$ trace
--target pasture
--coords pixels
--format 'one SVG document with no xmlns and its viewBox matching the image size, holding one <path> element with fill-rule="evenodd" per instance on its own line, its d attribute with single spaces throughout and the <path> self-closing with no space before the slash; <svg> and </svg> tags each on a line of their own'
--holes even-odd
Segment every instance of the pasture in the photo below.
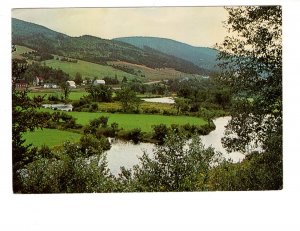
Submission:
<svg viewBox="0 0 300 231">
<path fill-rule="evenodd" d="M 105 116 L 109 117 L 108 124 L 115 122 L 119 124 L 119 128 L 126 130 L 131 130 L 135 128 L 140 128 L 144 132 L 149 133 L 153 130 L 152 126 L 154 125 L 165 124 L 169 126 L 173 124 L 183 125 L 188 123 L 192 125 L 203 125 L 207 122 L 202 118 L 186 116 L 172 116 L 158 115 L 136 114 L 103 113 L 79 112 L 67 112 L 67 114 L 71 115 L 76 118 L 77 123 L 84 125 L 86 125 L 92 120 L 100 117 L 101 116 Z M 25 144 L 33 144 L 34 146 L 41 147 L 42 145 L 46 145 L 50 147 L 53 147 L 58 145 L 62 145 L 64 141 L 78 142 L 82 135 L 77 133 L 55 129 L 49 129 L 46 128 L 42 129 L 38 129 L 33 132 L 26 132 L 23 136 L 26 140 Z M 55 112 L 50 109 L 41 109 L 41 110 L 51 112 Z"/>
<path fill-rule="evenodd" d="M 65 61 L 61 61 L 56 59 L 57 56 L 54 57 L 56 58 L 51 60 L 46 60 L 45 63 L 48 66 L 56 69 L 60 69 L 65 72 L 69 74 L 70 76 L 74 78 L 77 72 L 81 74 L 83 78 L 87 78 L 91 79 L 95 78 L 99 78 L 101 79 L 106 76 L 114 78 L 116 76 L 121 81 L 125 75 L 128 80 L 133 79 L 135 79 L 137 76 L 128 73 L 114 68 L 110 66 L 97 64 L 80 60 L 76 63 L 69 62 Z"/>
<path fill-rule="evenodd" d="M 33 132 L 26 132 L 23 137 L 23 138 L 27 139 L 26 140 L 25 144 L 31 144 L 31 142 L 34 146 L 41 147 L 42 145 L 46 145 L 50 147 L 51 147 L 63 144 L 63 142 L 69 140 L 67 141 L 75 142 L 80 140 L 81 134 L 76 133 L 72 132 L 59 130 L 55 129 L 50 129 L 44 128 L 42 129 L 38 129 Z"/>
<path fill-rule="evenodd" d="M 152 132 L 152 125 L 166 124 L 168 127 L 172 124 L 176 124 L 181 125 L 185 124 L 198 125 L 202 125 L 207 124 L 205 120 L 201 118 L 188 116 L 169 116 L 161 115 L 139 114 L 104 113 L 80 112 L 66 112 L 71 115 L 77 119 L 76 122 L 79 124 L 86 125 L 92 120 L 101 116 L 109 117 L 108 124 L 115 122 L 119 124 L 119 128 L 123 128 L 125 130 L 130 130 L 136 128 L 140 128 L 144 132 Z"/>
<path fill-rule="evenodd" d="M 13 58 L 23 59 L 25 58 L 21 55 L 27 52 L 29 52 L 33 51 L 33 50 L 27 47 L 18 45 L 15 45 L 16 51 L 13 52 L 12 55 Z"/>
<path fill-rule="evenodd" d="M 59 99 L 62 95 L 62 94 L 61 90 L 57 89 L 49 90 L 46 90 L 48 89 L 37 92 L 29 92 L 28 95 L 31 99 L 32 98 L 35 96 L 45 96 L 45 99 L 47 99 L 49 95 L 54 95 L 58 97 Z M 71 90 L 69 97 L 69 100 L 78 100 L 82 97 L 88 95 L 89 93 L 83 90 Z"/>
</svg>

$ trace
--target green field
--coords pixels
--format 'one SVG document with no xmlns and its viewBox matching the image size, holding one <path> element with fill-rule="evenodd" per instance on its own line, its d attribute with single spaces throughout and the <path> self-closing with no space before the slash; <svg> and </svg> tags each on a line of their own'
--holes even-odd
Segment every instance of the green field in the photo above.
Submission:
<svg viewBox="0 0 300 231">
<path fill-rule="evenodd" d="M 18 45 L 15 45 L 16 51 L 15 50 L 12 54 L 13 58 L 25 58 L 21 56 L 23 54 L 27 52 L 33 51 L 32 49 L 22 46 Z"/>
<path fill-rule="evenodd" d="M 177 124 L 182 125 L 188 123 L 198 125 L 203 125 L 207 123 L 201 118 L 184 116 L 171 116 L 157 115 L 135 114 L 121 114 L 101 113 L 79 112 L 66 112 L 76 118 L 77 118 L 77 123 L 84 125 L 88 124 L 90 120 L 97 118 L 101 116 L 109 116 L 109 124 L 115 122 L 119 124 L 119 128 L 123 128 L 125 130 L 130 130 L 136 128 L 140 128 L 144 132 L 152 132 L 152 125 L 157 125 L 162 123 L 168 126 L 172 124 Z M 63 131 L 55 129 L 48 129 L 44 128 L 43 130 L 39 129 L 33 132 L 29 132 L 25 133 L 24 137 L 26 140 L 26 145 L 31 143 L 35 146 L 39 147 L 45 144 L 50 147 L 51 147 L 63 144 L 63 142 L 68 140 L 75 142 L 79 140 L 81 136 L 80 134 L 67 131 Z M 49 109 L 42 109 L 45 111 L 54 111 Z"/>
<path fill-rule="evenodd" d="M 47 90 L 39 92 L 29 92 L 28 95 L 31 99 L 32 98 L 35 96 L 41 95 L 41 96 L 45 95 L 45 98 L 46 100 L 49 95 L 55 95 L 59 97 L 59 99 L 62 94 L 61 91 L 56 89 L 57 90 Z M 82 97 L 88 95 L 88 93 L 84 91 L 71 91 L 69 97 L 70 100 L 78 100 Z"/>
<path fill-rule="evenodd" d="M 171 68 L 151 68 L 141 65 L 129 63 L 121 61 L 110 61 L 112 62 L 107 62 L 111 65 L 117 65 L 125 67 L 134 69 L 137 73 L 137 71 L 142 75 L 144 75 L 143 79 L 147 80 L 148 81 L 154 81 L 168 79 L 173 79 L 185 77 L 192 78 L 197 77 L 195 78 L 200 77 L 200 76 L 201 75 L 184 73 Z"/>
<path fill-rule="evenodd" d="M 122 80 L 124 75 L 125 76 L 126 76 L 128 80 L 137 78 L 135 77 L 137 76 L 112 68 L 114 67 L 103 65 L 97 64 L 80 60 L 76 63 L 69 62 L 57 60 L 56 59 L 57 56 L 55 56 L 55 59 L 45 61 L 45 64 L 50 67 L 57 69 L 61 69 L 63 71 L 67 73 L 74 78 L 77 72 L 81 74 L 83 78 L 87 77 L 91 79 L 95 78 L 93 77 L 102 78 L 108 76 L 114 78 L 116 74 L 118 78 L 120 80 Z"/>
<path fill-rule="evenodd" d="M 105 116 L 109 117 L 109 124 L 115 122 L 119 124 L 119 127 L 125 129 L 123 130 L 128 130 L 136 128 L 140 128 L 144 132 L 152 132 L 152 125 L 165 124 L 169 126 L 172 124 L 177 124 L 182 125 L 187 123 L 197 125 L 203 125 L 207 123 L 202 118 L 186 116 L 169 116 L 159 115 L 137 114 L 130 114 L 108 113 L 101 113 L 79 112 L 66 112 L 76 118 L 77 123 L 84 125 L 88 124 L 90 120 L 97 118 L 101 116 Z"/>
<path fill-rule="evenodd" d="M 50 147 L 63 144 L 63 142 L 67 140 L 75 142 L 79 140 L 81 136 L 81 135 L 76 133 L 54 129 L 48 129 L 44 128 L 43 130 L 39 129 L 33 132 L 28 132 L 23 135 L 26 140 L 25 144 L 30 144 L 31 142 L 35 146 L 39 147 L 43 145 L 46 145 Z"/>
</svg>

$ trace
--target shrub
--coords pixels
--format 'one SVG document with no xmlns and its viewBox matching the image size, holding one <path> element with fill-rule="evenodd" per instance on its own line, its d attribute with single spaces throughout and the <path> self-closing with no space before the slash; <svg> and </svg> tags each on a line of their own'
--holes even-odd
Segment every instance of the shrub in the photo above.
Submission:
<svg viewBox="0 0 300 231">
<path fill-rule="evenodd" d="M 127 131 L 123 131 L 119 132 L 119 137 L 126 140 L 129 140 L 134 141 L 132 142 L 136 144 L 143 140 L 143 133 L 142 133 L 140 128 L 135 128 L 135 129 Z"/>
<path fill-rule="evenodd" d="M 110 148 L 111 147 L 109 142 L 108 139 L 102 136 L 98 138 L 90 134 L 89 134 L 81 137 L 80 142 L 79 141 L 80 145 L 81 152 L 85 154 L 86 156 L 86 157 L 94 155 L 98 155 L 102 153 L 105 150 L 109 150 Z"/>
<path fill-rule="evenodd" d="M 152 126 L 154 131 L 153 138 L 154 139 L 155 139 L 160 143 L 158 144 L 163 144 L 166 137 L 169 131 L 169 130 L 165 124 L 158 124 L 160 125 L 156 125 Z"/>
<path fill-rule="evenodd" d="M 58 95 L 54 95 L 52 94 L 48 96 L 48 101 L 57 102 L 59 102 L 61 100 Z"/>
<path fill-rule="evenodd" d="M 89 112 L 94 112 L 98 111 L 98 104 L 96 103 L 92 103 L 94 104 L 91 104 L 89 108 Z"/>
<path fill-rule="evenodd" d="M 155 114 L 159 114 L 160 113 L 160 109 L 154 108 L 144 108 L 143 111 L 144 113 Z"/>
</svg>

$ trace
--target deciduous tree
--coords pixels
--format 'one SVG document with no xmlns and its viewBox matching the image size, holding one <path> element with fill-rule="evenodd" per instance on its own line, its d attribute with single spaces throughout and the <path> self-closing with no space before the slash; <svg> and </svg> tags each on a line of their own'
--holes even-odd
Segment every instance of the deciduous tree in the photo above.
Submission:
<svg viewBox="0 0 300 231">
<path fill-rule="evenodd" d="M 278 181 L 278 178 L 282 177 L 282 32 L 281 28 L 282 20 L 282 11 L 280 6 L 244 6 L 227 8 L 229 15 L 227 22 L 227 27 L 231 35 L 227 36 L 219 47 L 221 52 L 219 58 L 221 62 L 220 66 L 222 70 L 219 80 L 228 86 L 233 93 L 232 118 L 227 127 L 227 135 L 223 140 L 226 147 L 230 150 L 235 150 L 247 153 L 252 146 L 260 145 L 265 153 L 261 156 L 267 158 L 269 162 L 269 172 L 273 171 L 273 179 L 276 180 L 276 187 L 270 178 L 269 181 L 270 189 L 282 188 L 282 182 Z M 273 158 L 268 157 L 271 153 Z M 265 175 L 270 175 L 267 171 Z M 266 184 L 265 189 L 269 188 Z"/>
</svg>

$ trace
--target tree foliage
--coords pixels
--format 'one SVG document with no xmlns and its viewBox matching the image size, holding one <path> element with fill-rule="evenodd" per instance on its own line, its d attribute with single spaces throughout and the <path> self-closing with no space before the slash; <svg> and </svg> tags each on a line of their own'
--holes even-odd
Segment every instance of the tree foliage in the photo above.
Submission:
<svg viewBox="0 0 300 231">
<path fill-rule="evenodd" d="M 112 100 L 113 91 L 111 87 L 105 85 L 99 84 L 101 85 L 91 85 L 86 88 L 86 91 L 90 93 L 90 97 L 91 97 L 93 101 L 100 102 L 111 102 Z"/>
<path fill-rule="evenodd" d="M 66 82 L 62 82 L 64 83 L 61 83 L 60 87 L 63 95 L 64 96 L 64 100 L 68 100 L 69 95 L 71 91 L 70 85 Z"/>
<path fill-rule="evenodd" d="M 230 87 L 233 94 L 232 109 L 231 113 L 232 118 L 227 127 L 227 135 L 223 140 L 226 147 L 230 150 L 235 150 L 247 153 L 254 146 L 261 146 L 265 154 L 261 158 L 267 157 L 266 153 L 271 153 L 274 157 L 269 164 L 269 168 L 276 166 L 273 178 L 282 178 L 282 68 L 282 32 L 281 28 L 282 20 L 282 12 L 280 6 L 245 6 L 241 7 L 226 8 L 229 14 L 227 24 L 228 31 L 232 33 L 231 35 L 226 37 L 224 41 L 219 47 L 221 51 L 219 58 L 221 62 L 220 66 L 222 70 L 219 80 L 224 84 Z M 282 187 L 282 182 L 278 181 L 277 188 Z M 276 167 L 281 166 L 281 170 Z"/>
<path fill-rule="evenodd" d="M 76 85 L 80 86 L 81 85 L 83 81 L 82 76 L 78 71 L 75 75 L 74 81 L 76 84 Z"/>
<path fill-rule="evenodd" d="M 80 143 L 74 144 L 67 142 L 65 144 L 52 154 L 52 158 L 48 158 L 41 156 L 29 163 L 20 170 L 20 177 L 22 184 L 22 193 L 65 193 L 108 192 L 114 189 L 112 179 L 107 166 L 106 156 L 103 153 L 102 145 L 94 138 L 90 136 L 84 136 L 80 141 Z"/>
<path fill-rule="evenodd" d="M 27 90 L 23 91 L 16 89 L 14 83 L 20 79 L 22 79 L 27 67 L 26 63 L 18 60 L 12 60 L 12 75 L 13 79 L 12 94 L 12 155 L 13 177 L 13 188 L 14 192 L 18 192 L 20 188 L 19 175 L 18 171 L 21 167 L 30 162 L 33 158 L 29 151 L 29 146 L 24 144 L 25 141 L 22 137 L 23 133 L 27 131 L 32 131 L 36 128 L 41 127 L 46 123 L 47 119 L 42 113 L 35 110 L 39 105 L 38 103 L 31 100 L 30 99 L 27 94 Z"/>
<path fill-rule="evenodd" d="M 120 90 L 116 92 L 117 96 L 117 99 L 121 102 L 122 108 L 124 112 L 137 111 L 138 111 L 139 107 L 139 106 L 141 103 L 141 102 L 140 98 L 138 98 L 135 92 L 130 89 L 126 87 L 125 87 Z"/>
<path fill-rule="evenodd" d="M 194 137 L 187 146 L 187 137 L 170 134 L 166 139 L 164 145 L 158 145 L 151 156 L 145 153 L 140 159 L 140 164 L 133 167 L 133 170 L 127 170 L 123 168 L 119 179 L 124 188 L 122 189 L 125 191 L 146 191 L 150 192 L 165 191 L 188 191 L 207 190 L 208 174 L 210 170 L 220 159 L 218 154 L 216 154 L 212 148 L 205 149 L 199 137 Z"/>
<path fill-rule="evenodd" d="M 240 7 L 228 8 L 229 18 L 227 23 L 229 31 L 235 34 L 230 37 L 226 37 L 223 43 L 220 47 L 221 51 L 220 60 L 222 61 L 221 66 L 223 71 L 220 80 L 230 86 L 234 94 L 235 98 L 232 113 L 232 119 L 227 130 L 238 134 L 234 139 L 226 139 L 225 142 L 228 147 L 236 150 L 245 151 L 246 146 L 254 141 L 265 144 L 272 134 L 280 135 L 282 127 L 282 55 L 281 32 L 281 7 L 277 6 L 262 7 L 252 6 Z"/>
</svg>

